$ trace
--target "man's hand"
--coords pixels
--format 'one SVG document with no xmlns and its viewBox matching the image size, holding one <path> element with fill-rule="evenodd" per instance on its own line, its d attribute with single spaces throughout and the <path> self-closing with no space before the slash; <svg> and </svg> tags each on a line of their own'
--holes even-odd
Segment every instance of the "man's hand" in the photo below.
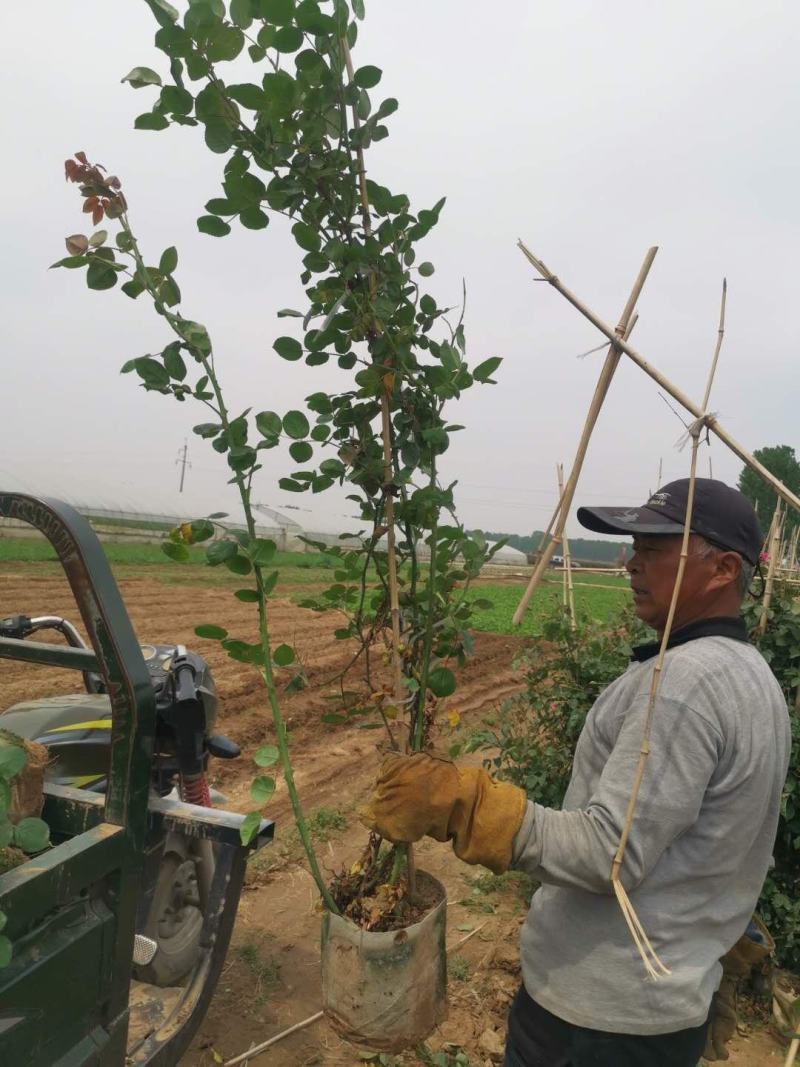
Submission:
<svg viewBox="0 0 800 1067">
<path fill-rule="evenodd" d="M 753 920 L 759 933 L 754 937 L 750 928 L 721 960 L 724 972 L 720 985 L 714 997 L 713 1009 L 703 1058 L 710 1061 L 727 1060 L 729 1055 L 726 1045 L 736 1035 L 738 1023 L 737 1007 L 739 986 L 750 974 L 754 966 L 763 962 L 774 949 L 775 943 L 764 924 L 755 915 Z"/>
<path fill-rule="evenodd" d="M 362 823 L 392 842 L 414 842 L 427 835 L 441 841 L 452 839 L 455 854 L 467 863 L 480 863 L 497 874 L 507 870 L 512 860 L 512 842 L 521 825 L 526 805 L 526 797 L 523 790 L 508 783 L 495 782 L 485 770 L 477 768 L 458 768 L 450 761 L 419 752 L 408 756 L 390 755 L 384 761 L 371 799 L 359 814 Z"/>
</svg>

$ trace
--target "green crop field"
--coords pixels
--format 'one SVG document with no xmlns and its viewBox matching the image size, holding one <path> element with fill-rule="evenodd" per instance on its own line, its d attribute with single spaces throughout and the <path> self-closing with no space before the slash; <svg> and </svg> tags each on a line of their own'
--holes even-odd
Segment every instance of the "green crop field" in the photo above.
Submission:
<svg viewBox="0 0 800 1067">
<path fill-rule="evenodd" d="M 139 576 L 150 577 L 171 585 L 205 585 L 238 587 L 245 584 L 240 576 L 233 575 L 222 566 L 204 567 L 205 552 L 202 546 L 190 547 L 190 560 L 183 564 L 174 563 L 166 557 L 158 544 L 136 543 L 104 543 L 103 548 L 118 578 Z M 481 582 L 470 591 L 470 600 L 488 600 L 492 606 L 477 609 L 473 624 L 475 629 L 502 634 L 536 634 L 540 631 L 542 617 L 561 601 L 561 576 L 555 574 L 547 577 L 528 610 L 523 624 L 518 628 L 513 625 L 512 617 L 525 588 L 525 582 Z M 574 576 L 574 594 L 577 613 L 602 622 L 628 603 L 628 580 L 613 575 L 593 574 L 583 576 L 579 573 Z M 325 587 L 332 582 L 337 563 L 333 558 L 317 552 L 276 552 L 273 565 L 280 573 L 277 592 L 292 595 L 298 587 Z M 0 538 L 0 564 L 18 565 L 35 564 L 60 572 L 54 551 L 46 540 L 29 538 Z M 300 599 L 309 594 L 297 592 L 293 599 Z M 368 581 L 375 580 L 372 572 Z"/>
<path fill-rule="evenodd" d="M 474 629 L 503 634 L 539 634 L 543 617 L 551 612 L 556 605 L 561 603 L 561 582 L 552 581 L 540 587 L 528 608 L 524 621 L 520 627 L 515 627 L 511 620 L 524 591 L 524 584 L 482 584 L 471 592 L 471 599 L 490 600 L 492 607 L 477 609 L 473 623 Z M 629 603 L 629 585 L 626 579 L 612 576 L 587 575 L 587 584 L 576 580 L 574 584 L 574 597 L 577 614 L 586 616 L 600 622 L 605 621 Z M 601 578 L 600 582 L 595 583 L 595 578 Z M 605 588 L 594 588 L 600 584 Z"/>
</svg>

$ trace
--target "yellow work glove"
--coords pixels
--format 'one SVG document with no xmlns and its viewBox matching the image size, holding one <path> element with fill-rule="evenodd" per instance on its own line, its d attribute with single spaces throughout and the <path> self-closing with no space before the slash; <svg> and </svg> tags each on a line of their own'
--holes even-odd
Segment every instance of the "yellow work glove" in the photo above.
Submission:
<svg viewBox="0 0 800 1067">
<path fill-rule="evenodd" d="M 439 841 L 452 840 L 455 854 L 466 863 L 483 865 L 498 874 L 508 869 L 512 858 L 512 842 L 521 825 L 526 805 L 526 796 L 523 790 L 511 784 L 494 781 L 485 770 L 478 768 L 458 768 L 453 762 L 423 753 L 407 755 L 390 755 L 384 760 L 372 797 L 359 814 L 363 824 L 390 841 L 408 843 L 430 836 Z"/>
<path fill-rule="evenodd" d="M 720 961 L 723 967 L 723 975 L 719 988 L 715 994 L 711 1023 L 708 1031 L 703 1058 L 709 1061 L 728 1060 L 729 1054 L 726 1045 L 736 1035 L 738 1023 L 737 1005 L 739 986 L 750 974 L 754 966 L 763 962 L 774 951 L 775 943 L 762 921 L 754 916 L 754 921 L 763 939 L 763 943 L 746 933 Z"/>
</svg>

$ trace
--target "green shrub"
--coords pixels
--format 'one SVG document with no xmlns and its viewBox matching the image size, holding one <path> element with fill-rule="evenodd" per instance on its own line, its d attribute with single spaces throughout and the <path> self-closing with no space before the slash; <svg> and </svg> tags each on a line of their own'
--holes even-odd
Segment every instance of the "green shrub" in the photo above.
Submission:
<svg viewBox="0 0 800 1067">
<path fill-rule="evenodd" d="M 769 664 L 783 690 L 789 708 L 792 737 L 792 750 L 788 774 L 784 788 L 774 854 L 775 864 L 766 879 L 759 904 L 759 911 L 776 941 L 778 961 L 784 966 L 796 971 L 800 969 L 800 710 L 797 699 L 800 686 L 800 604 L 790 587 L 777 585 L 770 607 L 768 626 L 763 636 L 756 639 L 759 649 Z M 749 625 L 754 628 L 760 618 L 762 607 L 761 602 L 750 602 L 745 608 L 745 616 Z"/>
<path fill-rule="evenodd" d="M 467 751 L 498 749 L 497 754 L 484 762 L 501 777 L 525 789 L 529 796 L 550 807 L 560 807 L 569 781 L 575 747 L 587 714 L 600 692 L 624 671 L 630 659 L 632 643 L 645 638 L 645 629 L 627 609 L 603 624 L 582 618 L 574 632 L 561 608 L 543 621 L 542 634 L 530 643 L 514 664 L 524 668 L 525 690 L 504 703 L 496 719 L 469 736 L 464 744 Z"/>
</svg>

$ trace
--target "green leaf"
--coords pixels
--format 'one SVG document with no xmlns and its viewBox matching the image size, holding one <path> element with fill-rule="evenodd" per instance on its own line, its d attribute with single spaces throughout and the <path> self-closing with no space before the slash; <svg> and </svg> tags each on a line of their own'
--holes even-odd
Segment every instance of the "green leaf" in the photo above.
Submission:
<svg viewBox="0 0 800 1067">
<path fill-rule="evenodd" d="M 207 38 L 206 53 L 208 60 L 212 63 L 231 61 L 237 57 L 244 46 L 245 37 L 240 28 L 233 26 L 221 24 L 212 29 Z"/>
<path fill-rule="evenodd" d="M 162 82 L 158 73 L 151 69 L 146 67 L 134 67 L 126 76 L 121 79 L 123 83 L 127 81 L 136 89 L 151 85 L 161 86 Z"/>
<path fill-rule="evenodd" d="M 304 441 L 295 441 L 290 445 L 289 450 L 292 459 L 299 463 L 306 463 L 313 455 L 313 447 L 308 443 Z"/>
<path fill-rule="evenodd" d="M 275 542 L 269 539 L 261 538 L 255 538 L 255 542 L 251 547 L 250 556 L 253 562 L 259 566 L 263 566 L 269 563 L 273 558 L 277 549 Z"/>
<path fill-rule="evenodd" d="M 262 807 L 267 803 L 275 791 L 276 785 L 275 781 L 272 777 L 266 776 L 258 776 L 251 782 L 250 793 L 252 801 Z"/>
<path fill-rule="evenodd" d="M 257 603 L 260 598 L 257 590 L 246 588 L 235 590 L 234 596 L 242 602 L 251 603 Z"/>
<path fill-rule="evenodd" d="M 276 665 L 281 667 L 285 667 L 291 664 L 295 659 L 295 653 L 292 647 L 286 644 L 281 644 L 273 651 L 273 659 Z"/>
<path fill-rule="evenodd" d="M 290 361 L 296 361 L 302 358 L 303 352 L 303 348 L 300 342 L 294 338 L 290 337 L 280 337 L 274 342 L 273 347 L 276 352 L 283 358 Z"/>
<path fill-rule="evenodd" d="M 472 371 L 472 375 L 475 380 L 482 383 L 490 383 L 495 384 L 492 380 L 491 376 L 498 368 L 502 362 L 502 357 L 492 357 L 477 365 Z"/>
<path fill-rule="evenodd" d="M 207 561 L 210 565 L 215 566 L 225 562 L 236 555 L 238 550 L 236 543 L 231 540 L 218 540 L 209 545 L 206 550 L 206 557 Z"/>
<path fill-rule="evenodd" d="M 227 235 L 231 232 L 231 228 L 229 224 L 213 215 L 206 215 L 197 218 L 197 227 L 200 232 L 219 237 Z"/>
<path fill-rule="evenodd" d="M 262 586 L 264 595 L 267 596 L 272 592 L 277 582 L 280 573 L 276 570 L 270 573 L 267 577 L 262 580 Z"/>
<path fill-rule="evenodd" d="M 321 246 L 321 239 L 319 233 L 313 228 L 306 223 L 299 221 L 292 226 L 292 232 L 298 245 L 303 249 L 310 252 L 316 252 L 320 250 Z"/>
<path fill-rule="evenodd" d="M 277 413 L 270 411 L 259 412 L 255 417 L 255 423 L 258 430 L 264 437 L 277 437 L 282 431 L 282 421 L 280 417 Z"/>
<path fill-rule="evenodd" d="M 228 631 L 222 627 L 212 624 L 202 624 L 194 628 L 194 632 L 196 636 L 220 641 L 228 636 Z"/>
<path fill-rule="evenodd" d="M 0 968 L 8 966 L 12 959 L 13 951 L 12 942 L 4 935 L 0 933 Z"/>
<path fill-rule="evenodd" d="M 329 458 L 323 461 L 320 465 L 320 471 L 324 474 L 331 477 L 339 477 L 345 474 L 346 470 L 345 466 L 339 459 Z"/>
<path fill-rule="evenodd" d="M 279 478 L 279 488 L 285 491 L 300 493 L 306 491 L 307 486 L 296 481 L 290 478 Z"/>
<path fill-rule="evenodd" d="M 293 410 L 287 413 L 283 419 L 283 430 L 290 438 L 297 439 L 305 438 L 309 433 L 310 425 L 306 416 L 301 411 Z"/>
<path fill-rule="evenodd" d="M 227 87 L 226 92 L 228 96 L 242 106 L 251 110 L 255 110 L 259 111 L 265 108 L 267 101 L 267 97 L 264 91 L 260 86 L 250 83 L 237 83 Z"/>
<path fill-rule="evenodd" d="M 230 18 L 237 26 L 244 30 L 248 29 L 253 20 L 251 0 L 230 0 Z"/>
<path fill-rule="evenodd" d="M 145 130 L 158 131 L 166 129 L 169 125 L 169 121 L 164 115 L 154 112 L 148 112 L 137 116 L 134 122 L 134 128 L 140 130 Z"/>
<path fill-rule="evenodd" d="M 206 211 L 213 215 L 228 216 L 232 215 L 236 213 L 228 200 L 223 198 L 213 198 L 205 204 Z"/>
<path fill-rule="evenodd" d="M 87 270 L 86 281 L 87 285 L 90 289 L 99 291 L 109 289 L 115 286 L 117 282 L 117 272 L 112 266 L 111 268 L 106 260 L 93 257 Z"/>
<path fill-rule="evenodd" d="M 14 826 L 14 844 L 23 851 L 29 854 L 40 852 L 47 848 L 50 842 L 50 833 L 49 826 L 42 819 L 31 817 L 23 819 Z"/>
<path fill-rule="evenodd" d="M 9 784 L 4 778 L 0 777 L 0 816 L 4 815 L 10 808 L 11 800 L 11 790 Z"/>
<path fill-rule="evenodd" d="M 211 118 L 205 124 L 204 138 L 207 146 L 210 150 L 218 154 L 226 154 L 233 145 L 233 129 L 225 118 Z"/>
<path fill-rule="evenodd" d="M 73 269 L 88 265 L 91 261 L 89 257 L 85 255 L 76 255 L 72 256 L 68 256 L 52 264 L 50 269 L 61 267 Z"/>
<path fill-rule="evenodd" d="M 203 519 L 195 520 L 190 523 L 191 539 L 192 544 L 200 543 L 214 536 L 214 526 L 208 519 L 204 518 Z"/>
<path fill-rule="evenodd" d="M 224 562 L 226 567 L 233 573 L 241 575 L 246 575 L 250 573 L 252 569 L 250 561 L 243 555 L 238 554 L 227 558 Z"/>
<path fill-rule="evenodd" d="M 154 358 L 149 356 L 137 358 L 134 362 L 136 373 L 142 378 L 146 386 L 156 389 L 165 388 L 170 384 L 170 377 L 164 366 Z"/>
<path fill-rule="evenodd" d="M 145 0 L 145 1 L 161 27 L 170 27 L 178 18 L 179 13 L 175 7 L 166 0 Z"/>
<path fill-rule="evenodd" d="M 0 777 L 9 780 L 19 773 L 25 765 L 27 761 L 27 755 L 23 746 L 9 742 L 3 741 L 0 744 Z"/>
<path fill-rule="evenodd" d="M 345 723 L 348 721 L 346 716 L 335 713 L 326 713 L 320 716 L 322 722 L 333 725 L 340 725 Z"/>
<path fill-rule="evenodd" d="M 187 370 L 185 363 L 180 352 L 180 342 L 173 342 L 164 349 L 162 356 L 164 362 L 164 366 L 171 379 L 182 381 L 186 378 Z"/>
<path fill-rule="evenodd" d="M 191 94 L 186 90 L 177 86 L 167 86 L 162 89 L 159 104 L 159 109 L 175 116 L 185 116 L 190 114 L 194 105 L 194 100 Z"/>
<path fill-rule="evenodd" d="M 14 833 L 14 829 L 13 825 L 5 816 L 0 819 L 0 849 L 7 848 L 12 842 Z M 2 912 L 0 912 L 0 930 L 4 925 Z"/>
<path fill-rule="evenodd" d="M 257 9 L 262 18 L 275 25 L 284 25 L 291 22 L 294 15 L 295 5 L 294 0 L 256 0 Z"/>
<path fill-rule="evenodd" d="M 144 284 L 137 279 L 130 279 L 121 286 L 121 291 L 123 292 L 132 299 L 136 299 L 144 290 Z"/>
<path fill-rule="evenodd" d="M 178 266 L 178 254 L 175 247 L 171 246 L 162 253 L 159 263 L 159 270 L 162 274 L 167 275 L 172 274 Z"/>
<path fill-rule="evenodd" d="M 241 224 L 248 229 L 257 230 L 266 228 L 269 223 L 269 217 L 262 209 L 256 206 L 252 206 L 242 211 L 239 216 Z"/>
<path fill-rule="evenodd" d="M 222 425 L 218 423 L 204 423 L 193 426 L 193 432 L 204 439 L 213 438 L 221 431 Z M 226 517 L 225 513 L 216 513 L 209 518 Z"/>
<path fill-rule="evenodd" d="M 259 829 L 261 822 L 261 816 L 259 812 L 251 812 L 244 819 L 240 827 L 240 837 L 243 845 L 248 845 L 255 837 Z"/>
<path fill-rule="evenodd" d="M 436 667 L 429 673 L 428 680 L 428 687 L 435 696 L 441 698 L 449 696 L 455 691 L 456 685 L 455 677 L 452 671 L 445 667 Z"/>
<path fill-rule="evenodd" d="M 186 562 L 190 557 L 189 548 L 184 544 L 177 543 L 170 541 L 165 541 L 161 543 L 161 549 L 163 553 L 176 562 Z"/>
<path fill-rule="evenodd" d="M 427 261 L 425 261 L 419 265 L 418 270 L 421 276 L 425 277 L 429 277 L 433 274 L 435 269 L 433 264 Z"/>
<path fill-rule="evenodd" d="M 356 70 L 353 79 L 355 85 L 362 89 L 368 89 L 377 85 L 381 79 L 382 75 L 382 71 L 376 66 L 367 65 Z"/>
<path fill-rule="evenodd" d="M 265 745 L 257 749 L 253 757 L 255 763 L 260 767 L 267 767 L 272 766 L 277 763 L 280 757 L 279 751 L 277 747 L 273 745 Z"/>
<path fill-rule="evenodd" d="M 302 31 L 298 27 L 286 25 L 278 29 L 274 37 L 274 46 L 279 53 L 290 54 L 295 52 L 302 47 L 304 40 Z"/>
</svg>

